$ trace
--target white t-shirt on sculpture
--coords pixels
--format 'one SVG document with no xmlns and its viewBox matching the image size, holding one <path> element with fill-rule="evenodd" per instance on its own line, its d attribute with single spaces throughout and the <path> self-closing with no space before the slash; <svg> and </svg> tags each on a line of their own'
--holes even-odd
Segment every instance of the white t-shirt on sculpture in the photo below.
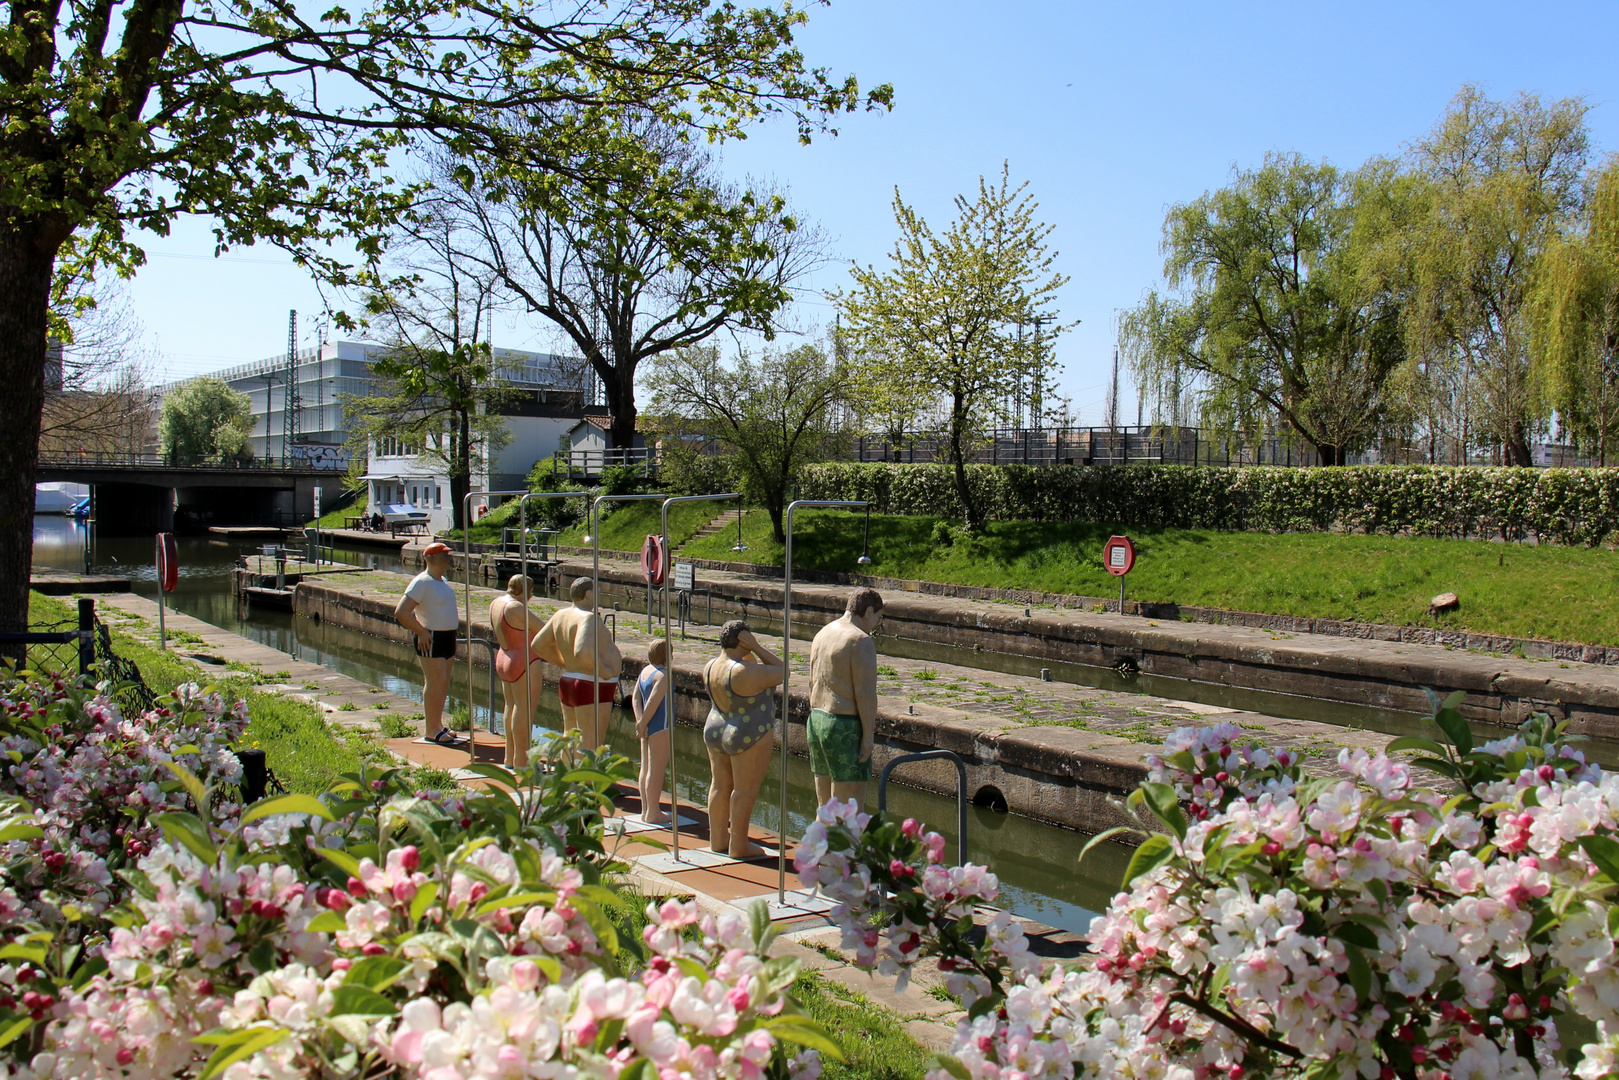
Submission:
<svg viewBox="0 0 1619 1080">
<path fill-rule="evenodd" d="M 404 594 L 417 603 L 416 614 L 423 626 L 432 631 L 450 631 L 459 629 L 459 614 L 454 588 L 445 580 L 435 578 L 426 570 L 413 577 Z"/>
</svg>

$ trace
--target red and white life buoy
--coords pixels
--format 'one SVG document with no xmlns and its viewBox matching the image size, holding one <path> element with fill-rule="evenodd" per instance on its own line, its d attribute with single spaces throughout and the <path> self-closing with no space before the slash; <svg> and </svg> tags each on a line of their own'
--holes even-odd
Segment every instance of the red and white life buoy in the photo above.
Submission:
<svg viewBox="0 0 1619 1080">
<path fill-rule="evenodd" d="M 644 578 L 650 585 L 659 586 L 663 584 L 667 570 L 668 561 L 662 538 L 656 535 L 646 535 L 641 555 L 641 564 Z"/>
<path fill-rule="evenodd" d="M 172 593 L 177 589 L 179 567 L 176 538 L 173 533 L 161 532 L 156 535 L 156 569 L 160 588 L 163 592 Z"/>
</svg>

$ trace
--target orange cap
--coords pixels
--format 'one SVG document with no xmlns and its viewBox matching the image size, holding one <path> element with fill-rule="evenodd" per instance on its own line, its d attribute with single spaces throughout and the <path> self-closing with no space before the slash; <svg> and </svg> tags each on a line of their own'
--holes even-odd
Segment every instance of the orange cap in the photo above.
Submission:
<svg viewBox="0 0 1619 1080">
<path fill-rule="evenodd" d="M 435 542 L 428 545 L 423 552 L 423 556 L 440 555 L 447 555 L 454 554 L 452 550 L 447 544 L 440 542 Z"/>
</svg>

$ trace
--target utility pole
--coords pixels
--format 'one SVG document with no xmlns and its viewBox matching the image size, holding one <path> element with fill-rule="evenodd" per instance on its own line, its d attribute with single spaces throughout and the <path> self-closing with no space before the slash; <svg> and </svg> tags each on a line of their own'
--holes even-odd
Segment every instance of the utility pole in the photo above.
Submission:
<svg viewBox="0 0 1619 1080">
<path fill-rule="evenodd" d="M 1030 403 L 1031 425 L 1035 430 L 1041 430 L 1043 426 L 1043 357 L 1041 351 L 1041 330 L 1044 324 L 1056 321 L 1051 316 L 1035 315 L 1032 320 L 1034 327 L 1034 364 L 1030 374 L 1031 385 L 1029 399 Z"/>
<path fill-rule="evenodd" d="M 263 450 L 266 457 L 272 457 L 271 426 L 271 418 L 273 414 L 272 399 L 272 388 L 277 379 L 274 369 L 265 371 L 264 376 L 266 398 L 264 420 L 265 425 Z"/>
<path fill-rule="evenodd" d="M 1105 422 L 1111 432 L 1116 432 L 1119 425 L 1119 352 L 1116 346 L 1113 353 L 1110 385 L 1106 399 L 1106 415 Z"/>
</svg>

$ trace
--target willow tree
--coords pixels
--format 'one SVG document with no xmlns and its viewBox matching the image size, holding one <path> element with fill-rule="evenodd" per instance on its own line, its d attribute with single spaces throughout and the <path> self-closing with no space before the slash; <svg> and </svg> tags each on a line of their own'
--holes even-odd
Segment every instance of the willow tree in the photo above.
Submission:
<svg viewBox="0 0 1619 1080">
<path fill-rule="evenodd" d="M 375 256 L 385 229 L 408 205 L 412 194 L 391 181 L 392 164 L 411 145 L 431 138 L 461 153 L 482 150 L 520 168 L 566 176 L 582 147 L 622 141 L 619 115 L 650 113 L 695 136 L 726 138 L 769 113 L 792 116 L 806 140 L 840 111 L 889 101 L 886 86 L 863 98 L 855 81 L 807 67 L 792 38 L 805 16 L 794 4 L 757 8 L 692 0 L 624 0 L 606 5 L 527 0 L 365 0 L 312 8 L 286 0 L 12 0 L 0 37 L 0 381 L 0 603 L 0 631 L 20 630 L 26 621 L 35 469 L 52 294 L 99 271 L 132 274 L 142 261 L 139 232 L 166 233 L 179 215 L 197 213 L 214 219 L 217 248 L 268 240 L 339 281 L 346 273 L 326 245 L 329 240 Z"/>
<path fill-rule="evenodd" d="M 1609 452 L 1619 448 L 1619 158 L 1613 158 L 1594 176 L 1580 229 L 1553 241 L 1539 259 L 1528 311 L 1534 369 L 1545 398 L 1580 443 L 1595 451 L 1599 465 L 1606 465 Z"/>
<path fill-rule="evenodd" d="M 957 219 L 940 235 L 895 191 L 893 206 L 900 235 L 885 271 L 853 265 L 854 288 L 827 294 L 840 312 L 843 334 L 861 361 L 850 377 L 853 396 L 863 413 L 879 415 L 913 407 L 919 390 L 941 403 L 946 415 L 946 435 L 959 500 L 970 530 L 983 527 L 984 513 L 967 485 L 965 463 L 972 443 L 1004 416 L 1004 405 L 1024 384 L 1041 385 L 1055 369 L 1050 344 L 1068 326 L 1060 325 L 1054 298 L 1069 279 L 1053 269 L 1058 254 L 1046 244 L 1053 227 L 1036 221 L 1037 206 L 1024 184 L 1012 189 L 1007 165 L 997 185 L 980 178 L 977 200 L 956 196 Z M 1021 333 L 1038 320 L 1052 327 L 1044 336 Z"/>
<path fill-rule="evenodd" d="M 1528 310 L 1538 259 L 1579 213 L 1588 151 L 1584 101 L 1569 98 L 1547 106 L 1531 94 L 1507 103 L 1490 101 L 1476 86 L 1461 90 L 1433 132 L 1415 146 L 1410 157 L 1423 186 L 1418 196 L 1424 210 L 1392 241 L 1391 256 L 1405 266 L 1409 284 L 1405 321 L 1408 352 L 1435 366 L 1458 366 L 1468 413 L 1464 443 L 1500 446 L 1507 464 L 1532 465 L 1530 439 L 1543 430 L 1550 405 L 1533 373 Z"/>
<path fill-rule="evenodd" d="M 1270 155 L 1260 169 L 1237 172 L 1231 185 L 1169 210 L 1164 227 L 1165 277 L 1172 295 L 1153 293 L 1121 320 L 1121 340 L 1138 385 L 1157 408 L 1180 418 L 1188 396 L 1200 419 L 1224 431 L 1251 435 L 1285 425 L 1313 446 L 1322 465 L 1338 465 L 1373 437 L 1385 408 L 1384 383 L 1402 355 L 1397 302 L 1362 269 L 1363 233 L 1375 223 L 1359 209 L 1387 179 L 1379 172 L 1346 175 L 1329 164 L 1309 162 L 1296 155 Z"/>
</svg>

